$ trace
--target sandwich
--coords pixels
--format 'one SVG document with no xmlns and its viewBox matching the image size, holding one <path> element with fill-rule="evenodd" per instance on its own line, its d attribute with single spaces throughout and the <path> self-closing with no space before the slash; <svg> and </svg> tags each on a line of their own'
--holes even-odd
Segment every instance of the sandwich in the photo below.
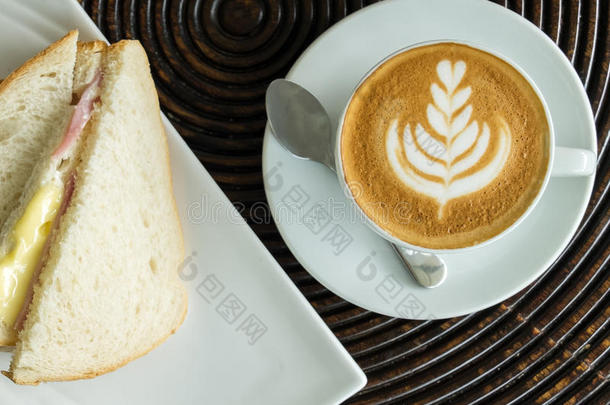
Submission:
<svg viewBox="0 0 610 405">
<path fill-rule="evenodd" d="M 122 41 L 109 46 L 102 42 L 80 43 L 74 30 L 26 63 L 0 83 L 0 276 L 0 345 L 14 346 L 13 359 L 5 375 L 20 385 L 89 378 L 111 371 L 148 352 L 168 338 L 183 322 L 187 307 L 187 292 L 178 277 L 178 268 L 184 257 L 183 237 L 173 195 L 167 141 L 161 120 L 158 99 L 145 51 L 138 41 Z"/>
</svg>

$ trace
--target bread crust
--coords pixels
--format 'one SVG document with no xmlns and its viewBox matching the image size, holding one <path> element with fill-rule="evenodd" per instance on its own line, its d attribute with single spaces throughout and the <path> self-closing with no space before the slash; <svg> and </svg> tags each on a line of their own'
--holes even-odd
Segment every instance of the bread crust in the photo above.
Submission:
<svg viewBox="0 0 610 405">
<path fill-rule="evenodd" d="M 107 44 L 103 41 L 97 40 L 93 40 L 95 41 L 90 41 L 86 42 L 80 41 L 77 42 L 77 53 L 80 52 L 100 52 L 104 50 L 107 46 Z"/>
</svg>

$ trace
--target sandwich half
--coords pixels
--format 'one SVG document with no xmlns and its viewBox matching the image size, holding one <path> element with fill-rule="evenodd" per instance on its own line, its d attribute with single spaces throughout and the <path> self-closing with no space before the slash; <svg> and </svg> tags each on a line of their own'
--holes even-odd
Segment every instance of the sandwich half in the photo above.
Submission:
<svg viewBox="0 0 610 405">
<path fill-rule="evenodd" d="M 22 210 L 3 227 L 0 243 L 14 246 L 17 226 L 31 220 L 49 235 L 42 248 L 20 311 L 11 327 L 16 346 L 9 370 L 4 373 L 16 383 L 23 384 L 90 378 L 111 371 L 152 350 L 176 330 L 184 320 L 187 306 L 186 290 L 178 278 L 178 268 L 184 257 L 182 233 L 173 196 L 167 142 L 160 114 L 158 99 L 144 50 L 137 41 L 123 41 L 108 47 L 101 43 L 78 44 L 73 72 L 74 106 L 61 136 L 33 170 L 22 199 Z M 52 211 L 55 217 L 48 219 L 44 213 Z M 40 210 L 46 203 L 51 208 Z M 36 214 L 28 215 L 28 207 Z"/>
</svg>

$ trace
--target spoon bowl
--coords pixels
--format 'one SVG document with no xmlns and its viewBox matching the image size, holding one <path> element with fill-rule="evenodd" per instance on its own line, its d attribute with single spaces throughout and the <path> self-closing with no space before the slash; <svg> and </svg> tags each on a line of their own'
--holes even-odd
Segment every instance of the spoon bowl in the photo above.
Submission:
<svg viewBox="0 0 610 405">
<path fill-rule="evenodd" d="M 322 163 L 335 172 L 334 158 L 332 152 L 333 134 L 329 117 L 319 100 L 304 88 L 295 83 L 281 79 L 273 81 L 269 86 L 266 95 L 267 114 L 273 135 L 283 147 L 297 157 Z"/>
</svg>

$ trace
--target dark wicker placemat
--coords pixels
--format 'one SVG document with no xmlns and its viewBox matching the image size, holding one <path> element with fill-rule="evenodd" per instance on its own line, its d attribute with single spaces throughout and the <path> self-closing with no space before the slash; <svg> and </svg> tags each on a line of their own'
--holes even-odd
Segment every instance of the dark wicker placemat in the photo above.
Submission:
<svg viewBox="0 0 610 405">
<path fill-rule="evenodd" d="M 506 302 L 468 316 L 442 321 L 408 321 L 381 316 L 349 304 L 317 283 L 293 258 L 270 219 L 262 224 L 254 223 L 249 215 L 254 205 L 260 219 L 261 202 L 265 202 L 261 169 L 262 138 L 265 123 L 264 92 L 271 79 L 284 76 L 290 66 L 311 41 L 344 16 L 367 5 L 369 1 L 343 0 L 125 0 L 81 0 L 84 7 L 111 42 L 124 38 L 139 38 L 147 49 L 162 105 L 167 115 L 230 199 L 238 205 L 246 219 L 303 293 L 365 371 L 370 383 L 348 403 L 479 403 L 534 402 L 600 404 L 610 401 L 610 359 L 609 196 L 610 164 L 608 131 L 610 127 L 609 108 L 610 13 L 608 0 L 514 0 L 496 1 L 535 23 L 568 55 L 583 82 L 595 113 L 600 160 L 592 199 L 577 235 L 553 266 L 536 282 Z"/>
</svg>

